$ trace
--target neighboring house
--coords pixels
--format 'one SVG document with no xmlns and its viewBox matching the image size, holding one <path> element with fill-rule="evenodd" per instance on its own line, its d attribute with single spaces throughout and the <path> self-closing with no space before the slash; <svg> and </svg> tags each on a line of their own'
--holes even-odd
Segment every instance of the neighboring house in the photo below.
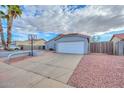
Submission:
<svg viewBox="0 0 124 93">
<path fill-rule="evenodd" d="M 124 53 L 124 48 L 123 50 L 124 46 L 124 33 L 120 34 L 117 34 L 113 35 L 110 41 L 113 42 L 113 52 L 114 54 L 118 54 L 118 55 L 122 53 Z"/>
<path fill-rule="evenodd" d="M 84 35 L 76 33 L 71 33 L 73 34 L 62 34 L 51 40 L 47 42 L 46 43 L 46 49 L 49 50 L 54 50 L 59 53 L 67 53 L 82 54 L 87 54 L 89 51 L 89 36 Z"/>
<path fill-rule="evenodd" d="M 46 42 L 45 43 L 45 49 L 48 50 L 55 50 L 55 45 L 56 39 L 64 35 L 62 34 L 59 35 L 52 39 Z"/>
<path fill-rule="evenodd" d="M 16 41 L 16 46 L 20 46 L 21 47 L 25 50 L 29 50 L 31 47 L 31 41 L 29 40 L 25 40 L 27 41 Z M 37 39 L 33 41 L 34 50 L 35 49 L 43 49 L 45 46 L 45 40 L 43 39 Z"/>
</svg>

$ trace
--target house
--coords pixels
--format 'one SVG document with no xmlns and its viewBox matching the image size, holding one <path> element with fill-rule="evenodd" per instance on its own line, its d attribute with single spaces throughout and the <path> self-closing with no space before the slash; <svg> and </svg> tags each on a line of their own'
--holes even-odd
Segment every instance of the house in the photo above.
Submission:
<svg viewBox="0 0 124 93">
<path fill-rule="evenodd" d="M 76 33 L 71 33 L 73 34 L 61 34 L 53 39 L 45 43 L 47 51 L 48 50 L 53 50 L 57 52 L 58 53 L 67 53 L 82 54 L 87 54 L 89 51 L 89 36 L 84 35 Z"/>
<path fill-rule="evenodd" d="M 63 34 L 61 34 L 52 39 L 46 42 L 45 43 L 45 49 L 48 50 L 55 50 L 55 45 L 56 39 L 63 36 Z"/>
<path fill-rule="evenodd" d="M 114 34 L 111 39 L 110 41 L 114 42 L 123 41 L 124 41 L 124 33 L 120 34 Z"/>
<path fill-rule="evenodd" d="M 119 55 L 120 55 L 124 54 L 124 33 L 120 34 L 117 34 L 113 35 L 110 41 L 113 42 L 113 53 Z"/>
<path fill-rule="evenodd" d="M 27 40 L 23 41 L 16 41 L 16 46 L 22 47 L 22 49 L 27 50 L 29 50 L 31 47 L 31 41 L 30 40 Z M 34 49 L 43 49 L 45 45 L 45 41 L 46 42 L 44 39 L 35 39 L 37 40 L 33 40 L 33 43 Z"/>
</svg>

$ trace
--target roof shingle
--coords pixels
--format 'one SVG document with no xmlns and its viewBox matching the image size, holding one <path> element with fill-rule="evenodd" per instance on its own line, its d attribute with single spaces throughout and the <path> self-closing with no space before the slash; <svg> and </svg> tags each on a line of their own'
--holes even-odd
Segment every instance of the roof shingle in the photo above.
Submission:
<svg viewBox="0 0 124 93">
<path fill-rule="evenodd" d="M 124 39 L 124 33 L 122 34 L 116 34 L 112 36 L 114 37 L 118 37 L 116 38 Z"/>
</svg>

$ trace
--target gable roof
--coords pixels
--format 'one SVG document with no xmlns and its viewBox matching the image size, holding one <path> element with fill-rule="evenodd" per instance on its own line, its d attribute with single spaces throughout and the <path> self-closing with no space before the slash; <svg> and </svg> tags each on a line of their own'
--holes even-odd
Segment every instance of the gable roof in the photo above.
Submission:
<svg viewBox="0 0 124 93">
<path fill-rule="evenodd" d="M 60 37 L 64 35 L 65 34 L 60 34 L 54 38 L 50 40 L 45 42 L 46 43 L 51 42 L 49 41 L 55 40 Z"/>
<path fill-rule="evenodd" d="M 77 33 L 71 33 L 69 34 L 61 34 L 54 38 L 46 42 L 47 43 L 53 40 L 55 40 L 55 41 L 62 38 L 66 36 L 75 36 L 75 35 L 83 37 L 88 39 L 88 42 L 90 37 L 90 36 L 85 35 Z"/>
<path fill-rule="evenodd" d="M 80 36 L 81 36 L 81 37 L 89 39 L 89 36 L 77 33 L 71 33 L 69 34 L 64 34 L 59 37 L 54 40 L 56 40 L 60 39 L 66 36 L 77 36 L 75 35 Z"/>
<path fill-rule="evenodd" d="M 122 39 L 124 39 L 124 33 L 120 34 L 117 34 L 113 35 L 110 41 L 115 37 Z"/>
</svg>

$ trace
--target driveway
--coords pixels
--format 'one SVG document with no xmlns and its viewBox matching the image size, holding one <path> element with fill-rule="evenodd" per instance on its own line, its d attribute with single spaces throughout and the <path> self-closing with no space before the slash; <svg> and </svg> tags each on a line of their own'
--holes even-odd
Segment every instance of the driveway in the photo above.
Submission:
<svg viewBox="0 0 124 93">
<path fill-rule="evenodd" d="M 69 78 L 68 84 L 75 87 L 90 88 L 124 88 L 124 56 L 117 56 L 104 54 L 96 53 L 97 54 L 92 54 L 84 56 L 79 64 L 75 70 L 73 74 L 70 79 Z"/>
<path fill-rule="evenodd" d="M 44 52 L 41 56 L 30 58 L 17 62 L 12 63 L 9 65 L 8 65 L 4 63 L 0 63 L 0 87 L 56 87 L 72 87 L 68 85 L 67 86 L 67 82 L 70 77 L 72 74 L 75 68 L 80 61 L 83 55 L 64 54 L 59 54 L 50 52 Z"/>
</svg>

